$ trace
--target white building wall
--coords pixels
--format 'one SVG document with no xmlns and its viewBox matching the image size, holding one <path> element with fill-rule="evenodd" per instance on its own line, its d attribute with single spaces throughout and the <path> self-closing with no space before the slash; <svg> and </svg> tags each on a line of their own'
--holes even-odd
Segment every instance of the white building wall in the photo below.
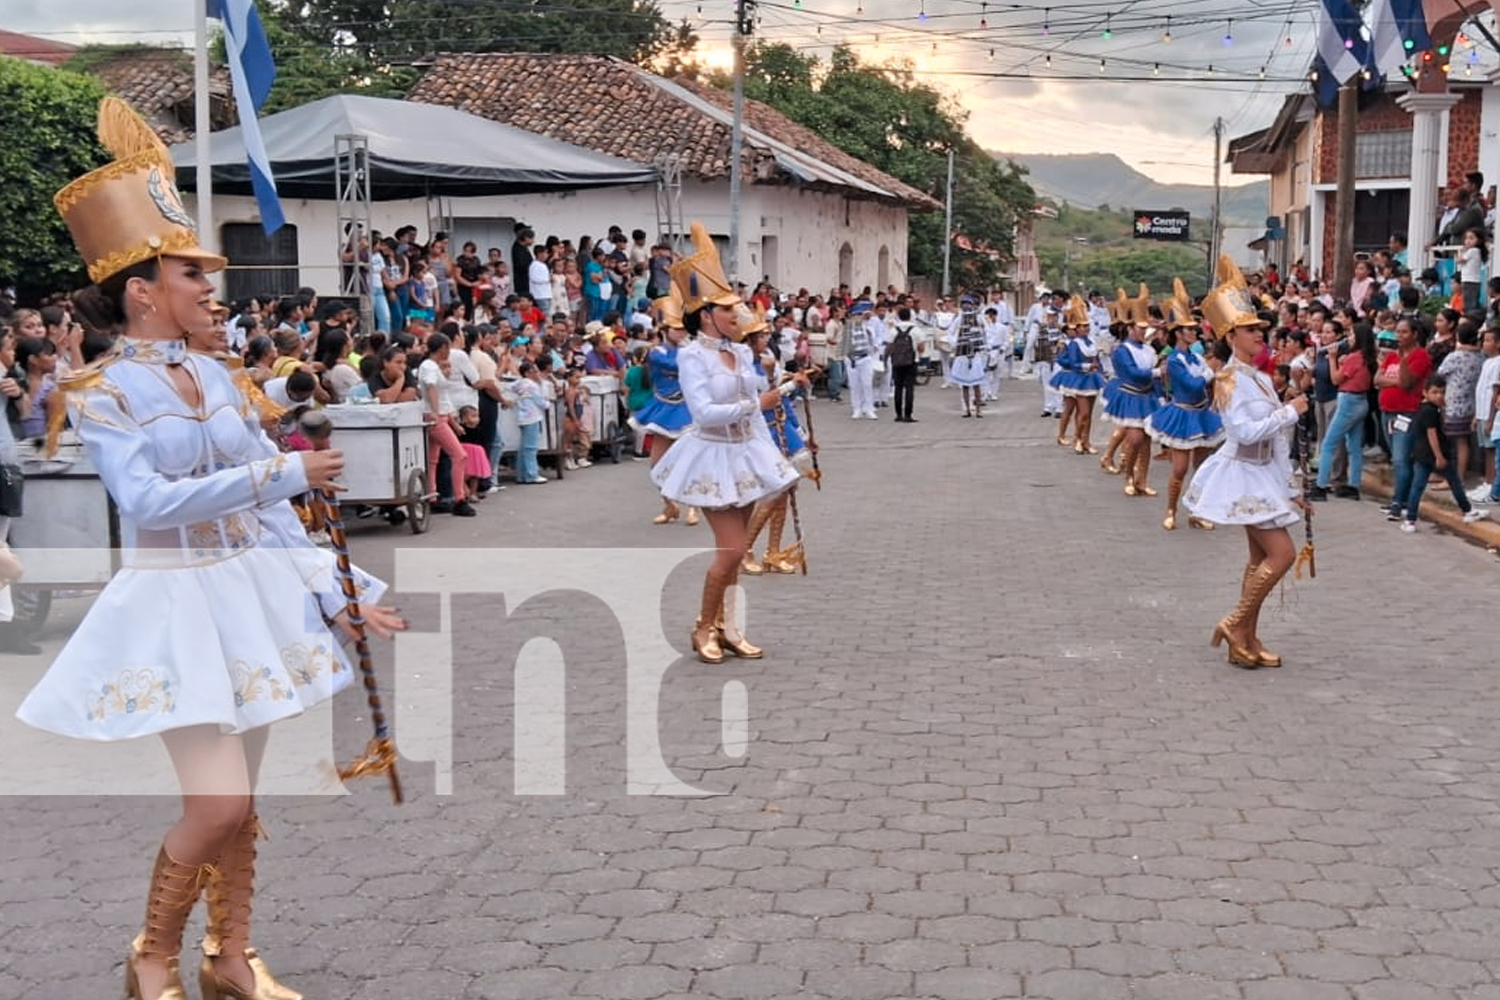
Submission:
<svg viewBox="0 0 1500 1000">
<path fill-rule="evenodd" d="M 853 249 L 852 283 L 856 289 L 877 282 L 881 248 L 888 250 L 888 282 L 906 287 L 907 210 L 874 202 L 850 200 L 836 194 L 770 186 L 747 187 L 741 217 L 740 279 L 752 285 L 763 276 L 765 236 L 775 237 L 774 283 L 784 289 L 802 287 L 821 295 L 839 283 L 839 250 L 846 241 Z M 508 256 L 515 220 L 526 221 L 543 240 L 550 234 L 577 242 L 581 234 L 600 239 L 613 223 L 628 232 L 639 227 L 655 238 L 658 229 L 655 187 L 644 185 L 577 192 L 444 199 L 443 210 L 456 221 L 452 232 L 455 254 L 465 239 L 475 239 L 482 258 L 488 246 L 499 246 Z M 300 283 L 330 292 L 338 286 L 340 239 L 335 201 L 282 199 L 287 221 L 297 227 Z M 727 180 L 711 182 L 686 180 L 682 192 L 682 218 L 689 223 L 700 220 L 724 248 L 730 220 Z M 427 238 L 429 202 L 422 198 L 372 203 L 371 227 L 387 235 L 407 223 L 418 227 L 421 239 Z M 217 194 L 214 200 L 215 225 L 259 222 L 253 197 Z M 196 209 L 192 193 L 184 195 L 190 213 Z"/>
</svg>

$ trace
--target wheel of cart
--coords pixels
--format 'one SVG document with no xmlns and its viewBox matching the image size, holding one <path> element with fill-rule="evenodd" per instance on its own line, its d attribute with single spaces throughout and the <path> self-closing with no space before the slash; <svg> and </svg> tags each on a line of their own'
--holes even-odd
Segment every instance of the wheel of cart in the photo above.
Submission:
<svg viewBox="0 0 1500 1000">
<path fill-rule="evenodd" d="M 420 401 L 391 404 L 347 404 L 324 407 L 334 426 L 332 446 L 344 452 L 345 468 L 342 480 L 347 490 L 340 498 L 343 507 L 366 506 L 404 511 L 406 523 L 415 535 L 426 531 L 430 521 L 430 504 L 427 487 L 427 430 Z"/>
<path fill-rule="evenodd" d="M 619 464 L 622 456 L 628 448 L 633 453 L 635 441 L 634 432 L 627 422 L 607 424 L 605 434 L 606 452 L 612 464 Z"/>
<path fill-rule="evenodd" d="M 408 476 L 406 513 L 408 526 L 413 534 L 425 533 L 430 523 L 431 503 L 426 492 L 426 471 L 413 469 Z"/>
</svg>

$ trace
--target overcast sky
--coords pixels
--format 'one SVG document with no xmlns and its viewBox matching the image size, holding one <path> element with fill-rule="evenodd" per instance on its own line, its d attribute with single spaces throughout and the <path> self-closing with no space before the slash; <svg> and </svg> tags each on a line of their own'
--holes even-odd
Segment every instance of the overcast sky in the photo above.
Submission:
<svg viewBox="0 0 1500 1000">
<path fill-rule="evenodd" d="M 1123 0 L 1117 5 L 1091 0 L 1052 0 L 1052 6 L 970 0 L 761 0 L 758 36 L 822 54 L 838 41 L 852 45 L 867 62 L 909 58 L 928 81 L 948 91 L 969 113 L 969 132 L 988 149 L 1034 153 L 1113 152 L 1147 174 L 1167 182 L 1212 183 L 1214 118 L 1223 116 L 1228 138 L 1269 125 L 1287 93 L 1300 88 L 1314 51 L 1313 0 L 1272 0 L 1252 6 L 1233 0 Z M 192 0 L 144 0 L 134 5 L 112 0 L 5 0 L 4 28 L 69 42 L 191 41 Z M 687 17 L 697 23 L 708 53 L 726 59 L 732 0 L 658 0 L 671 19 Z M 1019 73 L 1022 79 L 988 79 L 963 73 Z M 1226 184 L 1255 180 L 1229 175 Z M 1466 62 L 1465 50 L 1455 53 L 1455 62 Z"/>
</svg>

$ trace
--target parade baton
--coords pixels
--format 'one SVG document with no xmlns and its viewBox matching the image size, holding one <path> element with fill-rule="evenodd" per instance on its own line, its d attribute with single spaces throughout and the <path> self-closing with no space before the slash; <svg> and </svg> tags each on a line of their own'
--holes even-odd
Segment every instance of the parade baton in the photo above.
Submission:
<svg viewBox="0 0 1500 1000">
<path fill-rule="evenodd" d="M 799 554 L 798 561 L 802 575 L 807 575 L 806 548 L 802 532 L 796 496 L 797 483 L 793 482 L 786 492 L 792 517 L 796 548 Z M 773 436 L 780 452 L 785 455 L 787 451 L 787 442 L 785 434 L 786 410 L 778 404 L 775 414 L 776 427 Z"/>
<path fill-rule="evenodd" d="M 814 430 L 811 405 L 811 393 L 809 392 L 802 397 L 807 435 L 807 443 L 812 460 L 812 471 L 809 477 L 814 483 L 817 490 L 821 492 L 821 472 L 818 459 L 818 450 Z"/>
<path fill-rule="evenodd" d="M 1294 563 L 1295 571 L 1294 578 L 1301 579 L 1303 565 L 1307 567 L 1309 578 L 1316 579 L 1316 566 L 1311 504 L 1308 499 L 1309 467 L 1309 436 L 1305 424 L 1299 416 L 1297 436 L 1299 443 L 1302 496 L 1302 503 L 1304 508 L 1305 542 Z"/>
<path fill-rule="evenodd" d="M 388 777 L 394 801 L 398 805 L 403 802 L 402 788 L 397 770 L 397 755 L 382 706 L 364 619 L 362 615 L 350 559 L 345 528 L 336 494 L 330 490 L 319 490 L 318 494 L 324 506 L 328 532 L 334 551 L 349 625 L 355 637 L 355 645 L 373 725 L 373 735 L 362 756 L 338 771 L 339 779 L 344 780 L 384 773 Z M 300 430 L 317 451 L 329 448 L 333 427 L 331 419 L 320 410 L 307 410 L 299 420 Z"/>
</svg>

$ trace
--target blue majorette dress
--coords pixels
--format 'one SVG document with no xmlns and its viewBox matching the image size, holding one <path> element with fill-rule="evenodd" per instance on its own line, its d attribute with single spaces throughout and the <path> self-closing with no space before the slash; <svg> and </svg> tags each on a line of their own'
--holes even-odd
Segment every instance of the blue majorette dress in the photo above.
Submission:
<svg viewBox="0 0 1500 1000">
<path fill-rule="evenodd" d="M 1146 428 L 1149 435 L 1165 447 L 1181 450 L 1214 447 L 1224 440 L 1223 420 L 1210 406 L 1214 374 L 1202 358 L 1190 351 L 1175 349 L 1169 358 L 1167 368 L 1171 400 L 1148 417 Z"/>
<path fill-rule="evenodd" d="M 744 507 L 776 494 L 794 483 L 800 476 L 773 441 L 758 401 L 767 381 L 757 370 L 749 346 L 713 340 L 702 335 L 678 352 L 684 398 L 692 416 L 692 427 L 678 438 L 650 474 L 664 497 L 676 502 L 711 510 Z M 733 355 L 734 369 L 728 368 L 720 354 Z"/>
<path fill-rule="evenodd" d="M 805 475 L 811 468 L 811 454 L 795 410 L 795 401 L 800 395 L 800 390 L 782 397 L 778 409 L 762 411 L 773 441 L 798 471 Z M 763 363 L 758 358 L 755 370 L 765 378 Z"/>
<path fill-rule="evenodd" d="M 646 363 L 653 394 L 652 400 L 630 416 L 629 423 L 636 430 L 674 440 L 691 428 L 692 418 L 682 393 L 678 368 L 678 347 L 660 343 L 647 354 Z"/>
<path fill-rule="evenodd" d="M 1051 380 L 1051 387 L 1065 396 L 1096 396 L 1105 388 L 1105 380 L 1099 369 L 1099 350 L 1084 335 L 1071 338 L 1056 360 L 1057 370 Z"/>
<path fill-rule="evenodd" d="M 101 593 L 77 629 L 16 713 L 29 726 L 84 740 L 116 741 L 197 725 L 211 725 L 226 733 L 242 733 L 299 714 L 350 684 L 354 672 L 326 622 L 345 607 L 332 577 L 333 555 L 312 546 L 287 500 L 309 490 L 300 455 L 278 453 L 261 429 L 259 414 L 243 398 L 230 373 L 212 359 L 188 353 L 183 342 L 127 340 L 67 390 L 70 413 L 85 450 L 118 509 L 122 567 Z M 181 365 L 201 388 L 201 404 L 194 406 L 178 395 L 166 368 Z M 355 582 L 362 601 L 377 602 L 385 587 L 361 572 Z"/>
<path fill-rule="evenodd" d="M 1106 394 L 1105 417 L 1123 427 L 1145 427 L 1147 419 L 1158 407 L 1155 374 L 1156 355 L 1147 345 L 1127 340 L 1116 347 L 1112 357 L 1116 376 Z"/>
</svg>

